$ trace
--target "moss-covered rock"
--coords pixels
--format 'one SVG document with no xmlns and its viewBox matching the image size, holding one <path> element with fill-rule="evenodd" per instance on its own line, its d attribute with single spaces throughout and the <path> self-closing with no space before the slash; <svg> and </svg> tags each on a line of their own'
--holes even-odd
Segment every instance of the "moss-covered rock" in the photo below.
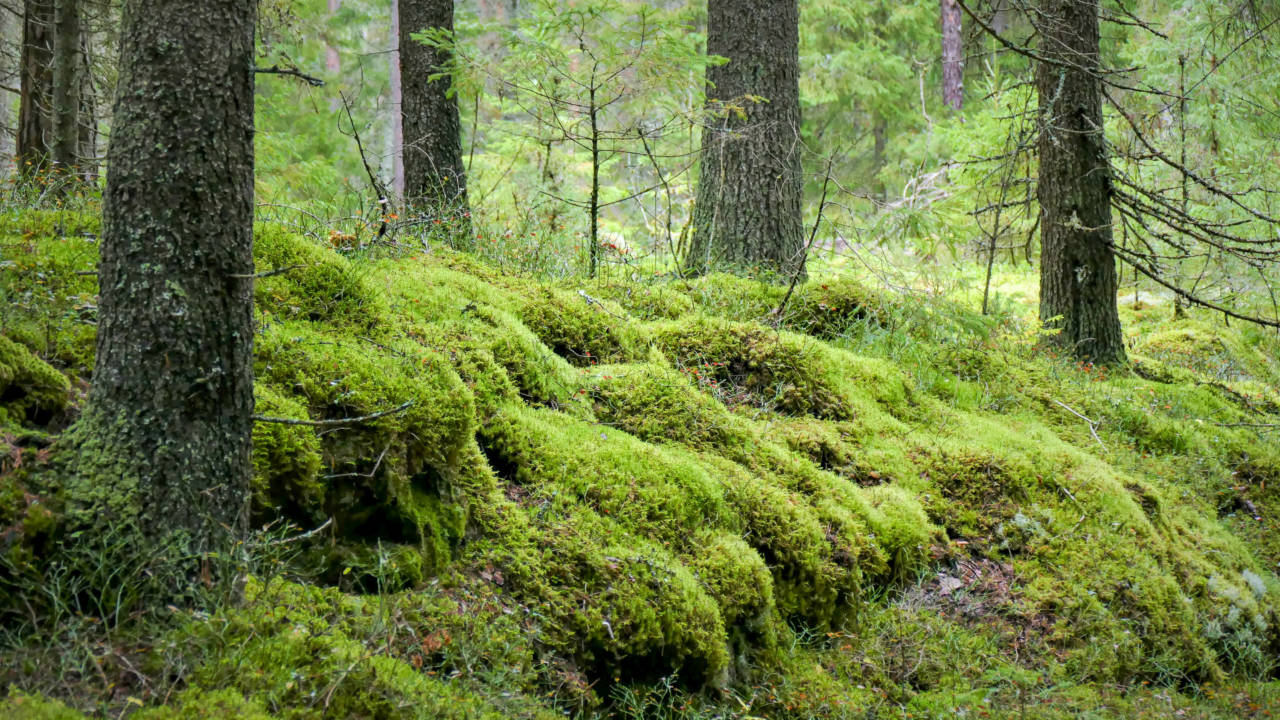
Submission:
<svg viewBox="0 0 1280 720">
<path fill-rule="evenodd" d="M 521 297 L 516 311 L 523 323 L 555 353 L 574 365 L 581 367 L 599 363 L 623 362 L 643 358 L 646 348 L 643 336 L 621 307 L 610 301 L 595 298 L 582 291 L 576 292 L 545 287 L 534 289 Z"/>
<path fill-rule="evenodd" d="M 70 383 L 66 377 L 22 345 L 0 335 L 0 425 L 48 424 L 58 414 L 66 410 L 70 402 Z"/>
</svg>

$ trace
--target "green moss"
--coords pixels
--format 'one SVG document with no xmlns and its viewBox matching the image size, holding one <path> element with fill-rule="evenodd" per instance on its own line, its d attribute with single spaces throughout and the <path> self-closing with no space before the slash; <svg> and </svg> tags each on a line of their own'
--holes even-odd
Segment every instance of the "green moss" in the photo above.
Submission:
<svg viewBox="0 0 1280 720">
<path fill-rule="evenodd" d="M 142 710 L 130 716 L 138 720 L 274 720 L 274 716 L 266 712 L 260 701 L 246 698 L 234 690 L 226 690 L 206 692 L 199 689 L 189 689 L 176 696 L 170 705 Z"/>
<path fill-rule="evenodd" d="M 261 225 L 255 228 L 254 247 L 255 263 L 260 273 L 278 273 L 260 278 L 255 282 L 255 301 L 260 310 L 279 318 L 300 319 L 346 326 L 358 331 L 378 333 L 387 325 L 388 308 L 385 300 L 370 283 L 365 270 L 358 267 L 342 256 L 316 242 L 274 225 Z"/>
<path fill-rule="evenodd" d="M 628 321 L 625 311 L 610 301 L 597 299 L 585 294 L 545 287 L 532 290 L 521 296 L 516 312 L 524 323 L 547 347 L 570 363 L 580 367 L 600 363 L 625 362 L 643 357 L 646 345 L 635 324 Z"/>
<path fill-rule="evenodd" d="M 634 318 L 647 321 L 666 319 L 676 319 L 693 311 L 695 304 L 686 293 L 665 283 L 647 284 L 624 283 L 599 286 L 592 291 L 599 296 L 614 301 Z"/>
<path fill-rule="evenodd" d="M 746 404 L 833 420 L 849 420 L 866 416 L 866 422 L 880 422 L 884 407 L 906 412 L 910 395 L 902 377 L 885 363 L 839 351 L 805 336 L 771 330 L 760 325 L 734 322 L 701 316 L 654 324 L 651 330 L 655 343 L 676 363 L 695 375 L 703 386 L 730 405 Z"/>
<path fill-rule="evenodd" d="M 59 701 L 47 699 L 38 695 L 30 695 L 14 688 L 10 688 L 8 697 L 0 701 L 0 715 L 11 720 L 84 720 L 85 716 L 67 707 Z"/>
<path fill-rule="evenodd" d="M 252 515 L 257 523 L 266 522 L 282 513 L 298 519 L 316 519 L 323 513 L 325 488 L 320 479 L 322 464 L 320 441 L 314 428 L 306 426 L 260 422 L 255 424 L 253 438 Z M 255 414 L 286 419 L 309 420 L 306 407 L 265 384 L 255 386 Z"/>
<path fill-rule="evenodd" d="M 687 716 L 860 717 L 868 710 L 939 717 L 987 712 L 996 717 L 1097 715 L 1123 718 L 1162 692 L 1170 707 L 1230 718 L 1227 707 L 1177 694 L 1199 682 L 1273 677 L 1280 644 L 1277 519 L 1280 455 L 1267 428 L 1280 421 L 1274 337 L 1198 322 L 1136 321 L 1137 371 L 1107 374 L 1038 353 L 1033 329 L 932 300 L 910 309 L 844 279 L 798 285 L 777 331 L 766 323 L 786 289 L 719 275 L 693 281 L 543 287 L 450 252 L 390 259 L 347 258 L 279 228 L 259 228 L 259 270 L 305 265 L 259 282 L 258 413 L 312 422 L 375 415 L 367 421 L 312 426 L 259 423 L 255 430 L 255 521 L 334 522 L 302 555 L 323 560 L 318 587 L 252 581 L 247 603 L 192 622 L 166 639 L 151 674 L 181 666 L 192 687 L 151 716 L 382 717 L 538 717 L 554 694 L 557 712 Z M 39 456 L 49 416 L 70 409 L 66 381 L 91 363 L 92 311 L 92 242 L 35 237 L 6 246 L 0 290 L 16 309 L 1 321 L 0 410 L 0 538 L 54 524 L 7 473 Z M 1241 698 L 1274 698 L 1274 688 L 1238 685 Z M 27 411 L 33 388 L 63 404 Z M 733 694 L 696 693 L 707 684 Z"/>
<path fill-rule="evenodd" d="M 705 585 L 663 544 L 630 533 L 617 521 L 583 508 L 563 508 L 534 504 L 525 516 L 521 506 L 498 503 L 481 522 L 489 539 L 472 549 L 483 562 L 501 570 L 504 584 L 544 619 L 542 639 L 581 668 L 589 682 L 652 680 L 677 673 L 686 682 L 697 685 L 723 678 L 729 664 L 729 636 L 717 603 L 707 591 L 719 585 Z"/>
<path fill-rule="evenodd" d="M 350 537 L 381 538 L 394 543 L 419 543 L 431 567 L 438 567 L 449 558 L 466 525 L 466 502 L 453 485 L 462 449 L 470 442 L 475 414 L 473 397 L 443 357 L 417 344 L 402 340 L 381 346 L 321 332 L 302 324 L 286 324 L 269 327 L 258 345 L 259 381 L 290 392 L 295 407 L 304 406 L 312 417 L 335 420 L 376 415 L 373 419 L 328 427 L 320 441 L 325 483 L 324 509 L 334 520 L 339 533 Z"/>
<path fill-rule="evenodd" d="M 649 445 L 620 431 L 586 423 L 550 411 L 510 406 L 484 424 L 481 441 L 496 470 L 509 473 L 509 480 L 542 497 L 588 506 L 638 532 L 663 541 L 677 542 L 685 537 L 688 529 L 707 523 L 720 524 L 727 512 L 718 486 L 692 457 L 678 451 Z"/>
<path fill-rule="evenodd" d="M 45 424 L 54 416 L 65 411 L 70 403 L 70 383 L 67 378 L 24 347 L 0 335 L 0 425 L 33 423 Z"/>
<path fill-rule="evenodd" d="M 891 308 L 888 300 L 848 277 L 830 277 L 810 281 L 796 286 L 783 312 L 782 326 L 794 331 L 824 338 L 838 337 L 853 324 L 868 322 L 877 325 L 888 325 L 891 317 Z M 724 274 L 711 274 L 683 284 L 679 287 L 707 314 L 735 320 L 751 319 L 759 322 L 772 321 L 787 294 L 788 288 Z"/>
<path fill-rule="evenodd" d="M 472 611 L 474 618 L 457 618 L 460 605 L 434 595 L 405 595 L 370 601 L 330 589 L 308 588 L 281 582 L 251 583 L 244 608 L 220 617 L 191 623 L 172 636 L 156 661 L 195 656 L 203 659 L 187 678 L 192 687 L 230 704 L 235 694 L 254 700 L 244 708 L 264 707 L 281 720 L 310 720 L 325 717 L 376 717 L 388 720 L 441 718 L 496 719 L 518 715 L 545 719 L 549 713 L 523 698 L 504 699 L 494 687 L 492 699 L 480 694 L 476 676 L 495 671 L 509 672 L 513 665 L 531 666 L 527 648 L 523 656 L 485 642 L 504 642 L 494 631 L 512 632 L 510 624 L 494 607 Z M 403 630 L 400 642 L 375 648 L 364 644 L 373 630 L 393 617 Z M 469 666 L 460 663 L 467 658 L 453 655 L 459 643 L 468 643 L 477 653 Z M 450 671 L 464 666 L 470 671 L 464 677 Z"/>
</svg>

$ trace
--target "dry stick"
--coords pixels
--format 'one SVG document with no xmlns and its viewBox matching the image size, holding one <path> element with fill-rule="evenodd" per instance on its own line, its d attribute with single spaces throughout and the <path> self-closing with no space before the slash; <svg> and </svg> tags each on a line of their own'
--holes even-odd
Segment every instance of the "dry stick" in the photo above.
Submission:
<svg viewBox="0 0 1280 720">
<path fill-rule="evenodd" d="M 301 264 L 295 264 L 271 270 L 249 274 L 231 274 L 226 277 L 238 279 L 256 279 L 272 277 L 286 273 L 296 269 L 300 269 L 308 266 Z"/>
<path fill-rule="evenodd" d="M 265 543 L 266 546 L 276 546 L 295 542 L 309 538 L 321 532 L 333 523 L 333 519 L 331 516 L 321 525 L 313 529 L 291 537 L 275 540 Z"/>
<path fill-rule="evenodd" d="M 984 287 L 982 306 L 982 315 L 987 315 L 989 310 L 989 300 L 994 261 L 997 250 L 998 239 L 1001 231 L 1001 215 L 1007 199 L 1009 185 L 1012 179 L 1014 167 L 1012 162 L 1006 164 L 1007 170 L 1002 177 L 999 200 L 995 207 L 995 216 L 990 239 Z M 1021 136 L 1015 144 L 1019 146 L 1023 143 Z M 1012 129 L 1007 139 L 1013 137 Z"/>
<path fill-rule="evenodd" d="M 381 218 L 381 224 L 376 239 L 384 238 L 388 228 L 387 216 L 389 201 L 389 196 L 386 189 L 378 179 L 370 166 L 358 131 L 355 125 L 351 110 L 351 106 L 344 93 L 340 91 L 339 95 L 343 105 L 361 160 L 373 190 L 378 197 L 379 211 Z"/>
<path fill-rule="evenodd" d="M 413 405 L 412 399 L 395 408 L 363 416 L 321 420 L 307 420 L 253 415 L 252 419 L 257 422 L 262 422 L 301 426 L 320 427 L 338 427 L 359 424 L 405 411 Z"/>
<path fill-rule="evenodd" d="M 814 242 L 823 217 L 831 176 L 833 158 L 829 156 L 828 158 L 819 206 L 816 218 L 799 263 L 793 274 L 787 292 L 778 307 L 774 309 L 771 324 L 775 329 L 779 326 L 787 306 L 797 284 L 799 278 L 804 270 L 809 252 Z"/>
<path fill-rule="evenodd" d="M 1147 277 L 1184 298 L 1188 303 L 1223 313 L 1226 316 L 1265 327 L 1280 328 L 1280 321 L 1240 314 L 1230 310 L 1224 306 L 1207 301 L 1161 278 L 1155 270 L 1144 267 L 1138 260 L 1141 256 L 1133 252 L 1120 249 L 1116 256 Z M 1116 250 L 1113 244 L 1112 249 Z"/>
<path fill-rule="evenodd" d="M 1074 415 L 1087 422 L 1092 436 L 1106 453 L 1107 449 L 1096 433 L 1096 422 L 1092 420 L 1065 404 L 1055 399 L 1049 398 L 1056 404 L 1065 409 Z"/>
</svg>

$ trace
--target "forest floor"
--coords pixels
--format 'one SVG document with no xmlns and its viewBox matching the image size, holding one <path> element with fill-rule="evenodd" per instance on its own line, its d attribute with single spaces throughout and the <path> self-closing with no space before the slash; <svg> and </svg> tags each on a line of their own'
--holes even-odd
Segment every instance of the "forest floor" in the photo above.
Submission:
<svg viewBox="0 0 1280 720">
<path fill-rule="evenodd" d="M 787 289 L 722 274 L 699 279 L 529 280 L 449 249 L 353 248 L 262 224 L 256 242 L 257 284 L 257 413 L 307 422 L 376 415 L 370 421 L 316 425 L 259 422 L 254 436 L 253 537 L 247 545 L 245 600 L 204 613 L 132 611 L 128 579 L 149 566 L 104 568 L 59 534 L 60 487 L 40 466 L 83 400 L 93 359 L 98 221 L 93 213 L 24 211 L 0 215 L 0 681 L 0 715 L 11 718 L 502 718 L 519 717 L 736 718 L 1268 718 L 1280 709 L 1280 336 L 1197 312 L 1175 321 L 1168 303 L 1123 305 L 1131 365 L 1112 370 L 1079 364 L 1040 349 L 1033 295 L 1006 292 L 990 317 L 973 311 L 973 288 L 946 294 L 884 289 L 873 275 L 830 267 L 798 286 L 778 313 Z M 1008 269 L 1001 286 L 1034 286 L 1034 277 Z"/>
</svg>

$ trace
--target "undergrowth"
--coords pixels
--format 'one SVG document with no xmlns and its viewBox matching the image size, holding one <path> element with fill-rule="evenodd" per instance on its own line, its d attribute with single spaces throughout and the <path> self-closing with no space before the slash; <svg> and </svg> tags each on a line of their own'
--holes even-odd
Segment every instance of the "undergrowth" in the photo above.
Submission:
<svg viewBox="0 0 1280 720">
<path fill-rule="evenodd" d="M 1133 366 L 1111 370 L 1078 365 L 1040 350 L 1038 328 L 1011 307 L 985 318 L 941 298 L 906 297 L 848 276 L 815 277 L 784 300 L 786 289 L 729 276 L 591 282 L 531 280 L 442 247 L 339 246 L 268 223 L 257 228 L 257 301 L 257 413 L 295 421 L 374 416 L 370 421 L 329 427 L 260 422 L 254 432 L 253 519 L 259 529 L 247 544 L 244 599 L 203 613 L 131 607 L 128 568 L 94 568 L 61 529 L 58 479 L 42 468 L 75 416 L 93 363 L 95 223 L 68 210 L 5 215 L 0 230 L 0 553 L 0 682 L 9 687 L 0 709 L 7 717 L 364 718 L 488 717 L 769 718 L 938 717 L 1267 717 L 1279 701 L 1280 581 L 1277 337 L 1195 316 L 1175 322 L 1165 308 L 1125 309 Z"/>
</svg>

